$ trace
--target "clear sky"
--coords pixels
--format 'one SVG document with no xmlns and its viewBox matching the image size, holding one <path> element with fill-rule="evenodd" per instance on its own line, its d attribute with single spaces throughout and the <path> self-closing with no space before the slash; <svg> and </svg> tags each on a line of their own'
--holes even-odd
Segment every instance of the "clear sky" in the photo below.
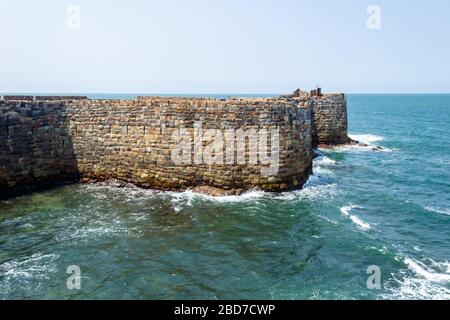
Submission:
<svg viewBox="0 0 450 320">
<path fill-rule="evenodd" d="M 388 92 L 450 92 L 450 0 L 417 1 L 413 0 L 141 0 L 0 0 L 0 92 L 109 93 L 282 93 L 292 91 L 296 88 L 310 89 L 318 83 L 326 91 L 355 93 Z M 372 30 L 367 27 L 367 7 L 377 5 L 381 10 L 381 30 Z M 66 11 L 71 4 L 80 7 L 79 29 L 73 27 L 74 11 Z"/>
</svg>

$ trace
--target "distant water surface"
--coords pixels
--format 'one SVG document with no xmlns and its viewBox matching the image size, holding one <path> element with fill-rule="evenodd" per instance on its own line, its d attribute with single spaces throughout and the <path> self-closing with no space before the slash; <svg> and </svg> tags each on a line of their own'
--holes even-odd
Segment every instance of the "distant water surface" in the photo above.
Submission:
<svg viewBox="0 0 450 320">
<path fill-rule="evenodd" d="M 352 137 L 367 143 L 370 147 L 344 147 L 324 152 L 314 163 L 314 175 L 303 190 L 272 195 L 256 191 L 240 196 L 215 198 L 190 193 L 159 192 L 130 188 L 120 189 L 99 184 L 67 186 L 15 198 L 0 202 L 0 299 L 52 299 L 56 298 L 85 299 L 89 298 L 108 299 L 354 299 L 450 299 L 450 95 L 349 95 L 349 120 Z M 82 273 L 81 290 L 67 290 L 67 266 L 78 265 Z M 367 267 L 377 265 L 381 269 L 382 289 L 373 291 L 367 288 Z M 383 146 L 384 152 L 373 152 L 371 146 Z"/>
</svg>

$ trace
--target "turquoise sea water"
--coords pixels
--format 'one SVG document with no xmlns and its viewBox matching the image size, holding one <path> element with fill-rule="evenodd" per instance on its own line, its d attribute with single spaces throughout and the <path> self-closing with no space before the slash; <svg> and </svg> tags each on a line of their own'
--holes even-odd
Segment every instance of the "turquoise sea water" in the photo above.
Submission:
<svg viewBox="0 0 450 320">
<path fill-rule="evenodd" d="M 314 163 L 315 174 L 303 190 L 279 194 L 269 194 L 256 191 L 237 197 L 212 198 L 191 193 L 156 192 L 130 188 L 121 189 L 103 185 L 73 185 L 15 198 L 0 202 L 0 298 L 62 299 L 126 299 L 450 299 L 450 95 L 349 95 L 349 117 L 350 131 L 354 138 L 369 143 L 370 147 L 349 147 L 325 151 Z M 81 290 L 67 290 L 67 266 L 76 265 L 81 269 Z M 381 271 L 381 290 L 367 288 L 367 267 L 377 265 Z M 370 146 L 383 146 L 384 152 L 374 152 Z"/>
</svg>

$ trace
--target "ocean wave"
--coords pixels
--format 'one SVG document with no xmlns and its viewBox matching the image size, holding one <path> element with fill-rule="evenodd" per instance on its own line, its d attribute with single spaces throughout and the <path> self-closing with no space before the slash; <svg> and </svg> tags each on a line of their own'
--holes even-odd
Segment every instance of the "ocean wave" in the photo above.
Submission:
<svg viewBox="0 0 450 320">
<path fill-rule="evenodd" d="M 124 238 L 137 238 L 141 235 L 141 231 L 137 226 L 129 227 L 127 222 L 116 216 L 108 216 L 102 217 L 101 215 L 91 211 L 90 213 L 90 217 L 80 215 L 67 217 L 62 218 L 59 222 L 62 225 L 67 226 L 64 230 L 59 232 L 55 236 L 56 241 L 73 241 L 78 243 L 82 243 L 90 241 L 99 237 Z M 142 215 L 131 214 L 129 217 L 134 219 L 134 221 L 139 221 L 146 218 Z"/>
<path fill-rule="evenodd" d="M 335 175 L 333 171 L 329 169 L 325 168 L 318 166 L 320 167 L 314 167 L 313 171 L 316 176 L 324 176 L 331 177 Z"/>
<path fill-rule="evenodd" d="M 441 262 L 437 262 L 430 258 L 426 259 L 431 262 L 431 264 L 434 268 L 438 268 L 440 271 L 445 273 L 450 274 L 450 263 L 449 261 Z"/>
<path fill-rule="evenodd" d="M 362 209 L 362 207 L 357 206 L 353 205 L 349 205 L 341 208 L 340 211 L 343 215 L 347 217 L 359 228 L 363 230 L 369 230 L 371 229 L 371 225 L 369 223 L 365 222 L 355 215 L 352 215 L 350 212 L 354 209 L 359 208 L 357 209 Z"/>
<path fill-rule="evenodd" d="M 448 260 L 444 263 L 438 263 L 432 260 L 432 265 L 434 269 L 426 265 L 422 262 L 406 257 L 404 262 L 408 267 L 411 270 L 421 277 L 429 281 L 434 282 L 450 282 L 450 273 Z"/>
<path fill-rule="evenodd" d="M 101 236 L 119 236 L 124 237 L 129 234 L 129 230 L 125 228 L 118 226 L 104 224 L 98 226 L 90 227 L 88 226 L 78 229 L 74 232 L 66 235 L 65 239 L 84 240 Z"/>
<path fill-rule="evenodd" d="M 411 300 L 450 300 L 450 289 L 449 285 L 450 281 L 450 265 L 448 261 L 442 262 L 436 262 L 431 259 L 425 259 L 430 262 L 430 266 L 424 263 L 407 257 L 402 260 L 408 268 L 407 270 L 401 270 L 399 275 L 394 275 L 393 280 L 387 283 L 387 287 L 389 294 L 384 296 L 384 298 L 392 299 Z"/>
<path fill-rule="evenodd" d="M 328 157 L 324 155 L 321 155 L 313 161 L 314 166 L 325 166 L 334 165 L 338 162 L 337 161 Z"/>
<path fill-rule="evenodd" d="M 381 296 L 383 298 L 387 299 L 410 300 L 450 300 L 450 289 L 443 286 L 437 285 L 428 281 L 424 279 L 420 279 L 412 277 L 405 277 L 401 279 L 396 279 L 393 281 L 397 284 L 392 286 L 396 288 L 388 288 L 389 293 Z"/>
<path fill-rule="evenodd" d="M 287 201 L 294 201 L 303 200 L 314 201 L 330 199 L 334 198 L 338 194 L 338 189 L 336 184 L 317 185 L 307 185 L 302 189 L 290 192 L 286 192 L 276 195 L 271 196 L 275 199 Z M 312 176 L 313 180 L 315 180 L 316 176 Z"/>
<path fill-rule="evenodd" d="M 367 151 L 374 152 L 372 151 L 381 152 L 391 152 L 394 150 L 389 148 L 378 145 L 377 143 L 382 141 L 386 139 L 382 136 L 370 134 L 350 134 L 349 137 L 353 140 L 358 142 L 361 144 L 349 145 L 337 146 L 332 149 L 333 151 L 342 152 L 349 152 L 353 151 L 360 152 L 362 151 L 367 152 Z"/>
<path fill-rule="evenodd" d="M 382 136 L 370 134 L 349 134 L 349 137 L 353 140 L 370 145 L 371 145 L 375 142 L 383 141 L 384 139 L 384 137 Z"/>
<path fill-rule="evenodd" d="M 221 204 L 232 203 L 253 203 L 258 204 L 258 200 L 268 196 L 268 193 L 261 191 L 256 190 L 247 192 L 243 194 L 239 195 L 220 196 L 216 197 L 204 194 L 194 192 L 191 190 L 187 190 L 183 192 L 175 192 L 169 191 L 163 193 L 165 197 L 169 197 L 174 213 L 179 213 L 183 210 L 187 208 L 192 207 L 198 203 L 196 202 L 205 202 Z"/>
<path fill-rule="evenodd" d="M 334 177 L 334 173 L 332 169 L 333 167 L 337 165 L 337 161 L 328 157 L 324 155 L 320 155 L 318 158 L 314 159 L 313 164 L 313 172 L 315 177 L 319 176 Z"/>
<path fill-rule="evenodd" d="M 432 207 L 425 207 L 424 209 L 430 212 L 436 213 L 444 215 L 446 215 L 450 216 L 450 208 Z"/>
<path fill-rule="evenodd" d="M 111 193 L 115 196 L 123 197 L 123 202 L 132 202 L 138 199 L 142 199 L 152 197 L 161 193 L 159 190 L 139 188 L 140 187 L 130 185 L 124 186 L 113 185 L 105 183 L 97 183 L 82 185 L 81 191 L 87 193 L 91 196 L 100 201 L 109 201 L 110 193 Z"/>
<path fill-rule="evenodd" d="M 443 165 L 450 165 L 450 158 L 436 158 L 431 160 L 434 164 Z"/>
<path fill-rule="evenodd" d="M 24 258 L 11 260 L 0 264 L 0 276 L 2 277 L 2 281 L 0 281 L 0 292 L 7 294 L 19 287 L 24 288 L 30 288 L 31 284 L 30 283 L 31 281 L 48 279 L 50 273 L 54 273 L 57 272 L 56 261 L 60 256 L 56 254 L 47 254 L 37 253 Z"/>
<path fill-rule="evenodd" d="M 27 223 L 31 221 L 31 217 L 26 215 L 22 215 L 22 216 L 6 219 L 0 223 L 4 226 L 6 227 L 11 228 L 22 226 Z"/>
<path fill-rule="evenodd" d="M 104 203 L 96 203 L 96 199 L 89 203 L 80 205 L 76 210 L 72 210 L 69 214 L 60 215 L 55 222 L 57 229 L 54 236 L 57 241 L 66 241 L 78 243 L 84 243 L 100 237 L 117 238 L 137 238 L 141 236 L 141 231 L 138 226 L 129 223 L 132 221 L 140 221 L 147 218 L 147 212 L 127 212 L 126 215 L 119 211 L 117 211 L 113 208 L 106 213 Z"/>
<path fill-rule="evenodd" d="M 323 184 L 322 180 L 320 177 L 312 175 L 302 189 L 279 193 L 274 193 L 256 190 L 250 191 L 240 195 L 215 197 L 194 192 L 190 190 L 182 192 L 166 192 L 165 194 L 171 197 L 171 201 L 173 205 L 173 209 L 177 212 L 181 211 L 185 207 L 192 207 L 195 201 L 205 201 L 219 203 L 241 203 L 252 202 L 256 203 L 262 199 L 271 199 L 287 201 L 308 200 L 314 200 L 330 198 L 334 197 L 337 193 L 337 184 Z"/>
<path fill-rule="evenodd" d="M 204 194 L 194 192 L 191 190 L 187 190 L 183 192 L 175 192 L 169 191 L 164 193 L 169 196 L 173 199 L 171 201 L 175 204 L 184 204 L 188 206 L 192 206 L 194 200 L 200 200 L 213 202 L 224 203 L 243 202 L 254 201 L 263 197 L 267 196 L 267 192 L 255 190 L 253 191 L 249 191 L 240 195 L 220 196 L 216 197 Z"/>
</svg>

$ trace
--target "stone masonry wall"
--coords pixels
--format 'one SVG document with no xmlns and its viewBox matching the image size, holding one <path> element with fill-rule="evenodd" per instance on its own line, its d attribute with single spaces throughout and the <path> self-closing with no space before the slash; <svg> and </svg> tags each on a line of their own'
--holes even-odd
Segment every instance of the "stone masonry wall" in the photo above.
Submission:
<svg viewBox="0 0 450 320">
<path fill-rule="evenodd" d="M 206 99 L 154 98 L 130 100 L 96 100 L 80 99 L 52 101 L 20 101 L 8 100 L 0 102 L 0 192 L 16 187 L 36 185 L 57 180 L 80 178 L 93 181 L 116 179 L 144 187 L 166 189 L 182 189 L 199 186 L 211 186 L 226 190 L 258 188 L 271 191 L 280 191 L 301 187 L 310 175 L 312 164 L 312 120 L 310 100 L 262 99 L 246 99 L 219 101 Z M 276 171 L 261 159 L 266 144 L 268 155 L 279 151 Z M 190 155 L 183 150 L 178 154 L 184 159 L 183 163 L 174 163 L 174 152 L 181 142 L 189 144 Z M 194 132 L 200 123 L 204 130 L 209 129 L 200 142 L 194 140 Z M 223 159 L 219 155 L 216 142 L 223 139 Z M 260 133 L 265 131 L 269 133 L 267 141 L 259 141 Z M 237 134 L 240 130 L 248 134 L 243 143 Z M 207 152 L 200 153 L 200 160 L 196 149 L 200 146 Z M 230 142 L 234 147 L 234 152 L 229 152 Z M 255 141 L 252 132 L 257 132 Z M 201 159 L 208 156 L 209 162 Z M 236 163 L 238 158 L 245 161 Z M 187 137 L 193 140 L 180 140 Z M 256 163 L 250 159 L 259 159 Z"/>
<path fill-rule="evenodd" d="M 313 146 L 317 147 L 319 145 L 336 145 L 349 143 L 348 133 L 347 104 L 346 96 L 343 94 L 327 94 L 325 95 L 312 97 L 312 115 L 313 119 L 312 136 L 312 140 Z"/>
<path fill-rule="evenodd" d="M 51 182 L 60 180 L 71 179 L 78 176 L 75 158 L 72 151 L 71 138 L 68 131 L 68 121 L 65 104 L 61 102 L 52 103 L 15 101 L 11 102 L 0 101 L 0 192 L 13 188 Z"/>
</svg>

